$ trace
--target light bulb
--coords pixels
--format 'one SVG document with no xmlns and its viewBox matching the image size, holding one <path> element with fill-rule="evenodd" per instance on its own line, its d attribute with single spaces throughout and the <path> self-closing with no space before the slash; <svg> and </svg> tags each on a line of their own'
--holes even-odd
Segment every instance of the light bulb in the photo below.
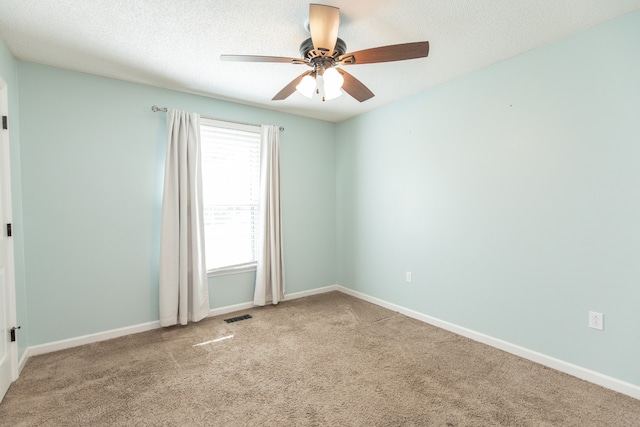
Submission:
<svg viewBox="0 0 640 427">
<path fill-rule="evenodd" d="M 334 68 L 330 68 L 325 70 L 323 74 L 324 84 L 325 91 L 333 92 L 340 89 L 344 83 L 344 79 L 342 75 Z"/>
<path fill-rule="evenodd" d="M 336 98 L 339 97 L 342 93 L 341 89 L 338 87 L 331 87 L 330 85 L 326 85 L 326 81 L 325 83 L 324 92 L 324 100 L 331 100 Z"/>
<path fill-rule="evenodd" d="M 316 81 L 314 77 L 313 78 L 311 74 L 307 74 L 309 75 L 304 76 L 300 82 L 296 87 L 296 90 L 306 97 L 311 98 L 316 88 Z"/>
</svg>

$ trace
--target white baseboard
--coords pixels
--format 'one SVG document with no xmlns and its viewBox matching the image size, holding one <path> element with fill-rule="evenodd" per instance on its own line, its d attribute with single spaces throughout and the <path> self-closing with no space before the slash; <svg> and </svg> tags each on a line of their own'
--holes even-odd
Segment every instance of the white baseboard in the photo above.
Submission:
<svg viewBox="0 0 640 427">
<path fill-rule="evenodd" d="M 81 336 L 53 342 L 29 347 L 22 359 L 41 354 L 57 351 L 74 347 L 106 340 L 123 336 L 160 328 L 160 321 L 155 321 L 146 323 L 107 331 Z"/>
<path fill-rule="evenodd" d="M 19 371 L 21 371 L 29 357 L 92 343 L 159 328 L 161 327 L 159 320 L 147 323 L 76 337 L 62 340 L 33 346 L 27 348 L 20 359 L 19 364 Z M 210 317 L 248 309 L 255 307 L 252 301 L 218 308 L 211 309 L 209 313 Z M 325 287 L 285 295 L 285 301 L 337 290 L 339 290 L 337 284 Z"/>
<path fill-rule="evenodd" d="M 18 364 L 18 377 L 22 370 L 26 364 L 27 361 L 30 356 L 30 351 L 29 347 L 27 347 L 20 358 Z"/>
<path fill-rule="evenodd" d="M 507 352 L 584 380 L 627 395 L 636 399 L 640 399 L 640 387 L 564 361 L 555 358 L 481 333 L 439 319 L 368 295 L 336 284 L 336 290 L 363 300 L 397 312 L 407 316 L 471 339 Z"/>
<path fill-rule="evenodd" d="M 432 325 L 452 332 L 557 370 L 640 400 L 640 387 L 540 353 L 439 319 L 365 294 L 339 285 L 331 285 L 324 287 L 285 295 L 284 301 L 292 300 L 333 291 L 339 291 Z M 29 357 L 119 337 L 132 334 L 160 328 L 160 321 L 146 323 L 107 331 L 39 345 L 28 347 L 22 355 L 19 361 L 19 372 L 21 372 Z M 209 316 L 215 316 L 248 309 L 255 307 L 252 301 L 209 310 Z"/>
<path fill-rule="evenodd" d="M 283 301 L 287 301 L 309 296 L 338 290 L 338 285 L 331 285 L 306 291 L 302 291 L 290 294 L 285 294 Z M 210 317 L 221 315 L 233 312 L 245 310 L 256 307 L 251 300 L 247 302 L 218 308 L 210 309 L 209 316 Z"/>
<path fill-rule="evenodd" d="M 57 351 L 74 347 L 106 340 L 123 336 L 151 330 L 161 328 L 159 320 L 147 323 L 130 326 L 67 339 L 29 347 L 28 347 L 20 360 L 19 369 L 23 367 L 29 357 L 41 354 Z M 254 307 L 253 302 L 248 302 L 229 306 L 211 309 L 208 316 L 215 316 Z"/>
<path fill-rule="evenodd" d="M 208 317 L 212 317 L 238 311 L 244 310 L 255 307 L 252 301 L 223 307 L 218 308 L 210 309 Z"/>
<path fill-rule="evenodd" d="M 314 295 L 340 290 L 341 287 L 337 285 L 331 285 L 326 287 L 318 288 L 306 291 L 302 291 L 290 294 L 285 295 L 284 301 L 287 301 Z"/>
</svg>

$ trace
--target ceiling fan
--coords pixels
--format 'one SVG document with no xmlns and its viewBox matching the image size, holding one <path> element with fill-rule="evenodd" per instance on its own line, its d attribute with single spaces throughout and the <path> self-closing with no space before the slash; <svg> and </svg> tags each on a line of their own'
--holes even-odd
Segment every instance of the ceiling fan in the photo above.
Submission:
<svg viewBox="0 0 640 427">
<path fill-rule="evenodd" d="M 312 68 L 294 79 L 272 98 L 272 100 L 284 100 L 297 90 L 302 94 L 310 98 L 316 93 L 321 95 L 323 101 L 335 98 L 342 93 L 341 89 L 362 103 L 375 95 L 361 82 L 338 66 L 342 66 L 396 61 L 427 57 L 429 50 L 429 42 L 425 41 L 384 46 L 346 53 L 346 43 L 338 37 L 339 19 L 339 8 L 318 4 L 310 4 L 309 13 L 309 30 L 311 37 L 302 42 L 300 49 L 301 58 L 247 55 L 221 55 L 221 60 L 228 61 L 257 62 L 269 62 L 303 64 Z"/>
</svg>

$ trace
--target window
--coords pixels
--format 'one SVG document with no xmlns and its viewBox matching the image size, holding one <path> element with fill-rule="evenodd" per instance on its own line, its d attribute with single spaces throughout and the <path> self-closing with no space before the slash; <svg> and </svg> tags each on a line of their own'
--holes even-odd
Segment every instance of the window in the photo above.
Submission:
<svg viewBox="0 0 640 427">
<path fill-rule="evenodd" d="M 231 271 L 255 266 L 259 216 L 260 166 L 260 127 L 230 123 L 201 118 L 201 130 L 203 194 L 206 260 L 207 270 L 220 272 Z"/>
</svg>

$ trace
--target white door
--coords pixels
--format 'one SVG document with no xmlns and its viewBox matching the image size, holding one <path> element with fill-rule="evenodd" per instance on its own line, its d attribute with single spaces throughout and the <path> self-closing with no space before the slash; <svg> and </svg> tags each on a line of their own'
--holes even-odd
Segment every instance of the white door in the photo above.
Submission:
<svg viewBox="0 0 640 427">
<path fill-rule="evenodd" d="M 13 238 L 8 236 L 7 224 L 11 223 L 11 197 L 9 151 L 9 132 L 5 130 L 2 122 L 0 122 L 0 245 L 0 401 L 1 401 L 12 381 L 17 378 L 17 347 L 15 342 L 11 342 L 11 330 L 15 325 L 15 301 L 13 251 Z M 7 116 L 8 107 L 7 86 L 4 80 L 0 76 L 0 116 Z"/>
</svg>

